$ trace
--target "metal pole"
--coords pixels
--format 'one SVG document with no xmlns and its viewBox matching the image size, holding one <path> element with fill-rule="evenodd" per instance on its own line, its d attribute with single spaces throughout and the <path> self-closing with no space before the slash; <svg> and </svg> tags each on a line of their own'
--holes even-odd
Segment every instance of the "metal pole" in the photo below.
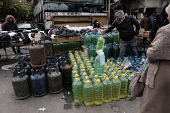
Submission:
<svg viewBox="0 0 170 113">
<path fill-rule="evenodd" d="M 107 0 L 106 1 L 106 13 L 108 16 L 107 4 L 108 6 Z M 108 24 L 108 18 L 107 20 L 107 26 Z"/>
<path fill-rule="evenodd" d="M 110 0 L 109 1 L 108 5 L 108 9 L 109 21 L 109 25 L 110 23 Z"/>
</svg>

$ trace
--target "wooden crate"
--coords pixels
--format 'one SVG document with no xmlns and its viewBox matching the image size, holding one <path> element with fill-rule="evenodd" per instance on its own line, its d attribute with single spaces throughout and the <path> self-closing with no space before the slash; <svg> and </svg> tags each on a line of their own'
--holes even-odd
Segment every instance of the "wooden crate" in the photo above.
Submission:
<svg viewBox="0 0 170 113">
<path fill-rule="evenodd" d="M 56 38 L 52 39 L 52 43 L 58 43 L 71 42 L 84 41 L 84 37 L 71 37 L 67 38 Z"/>
</svg>

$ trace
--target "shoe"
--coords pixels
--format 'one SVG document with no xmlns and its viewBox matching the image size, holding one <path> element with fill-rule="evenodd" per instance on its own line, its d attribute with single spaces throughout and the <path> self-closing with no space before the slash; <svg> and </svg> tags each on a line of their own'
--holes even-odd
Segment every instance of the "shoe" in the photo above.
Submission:
<svg viewBox="0 0 170 113">
<path fill-rule="evenodd" d="M 24 54 L 20 52 L 18 53 L 16 54 L 18 55 L 22 55 Z"/>
</svg>

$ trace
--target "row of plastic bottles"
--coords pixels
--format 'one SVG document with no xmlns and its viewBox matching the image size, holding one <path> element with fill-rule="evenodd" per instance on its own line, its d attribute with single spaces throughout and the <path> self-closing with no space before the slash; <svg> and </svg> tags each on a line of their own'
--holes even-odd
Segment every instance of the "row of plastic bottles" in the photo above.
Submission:
<svg viewBox="0 0 170 113">
<path fill-rule="evenodd" d="M 90 45 L 91 44 L 96 45 L 98 40 L 99 37 L 100 39 L 101 33 L 99 32 L 88 32 L 90 33 L 86 33 L 86 35 L 84 37 L 84 46 L 88 48 Z M 112 33 L 108 33 L 104 34 L 103 38 L 105 39 L 105 44 L 107 44 L 115 42 L 116 44 L 120 44 L 120 40 L 119 33 L 116 33 L 114 30 Z"/>
<path fill-rule="evenodd" d="M 82 46 L 84 42 L 71 42 L 67 43 L 63 43 L 53 44 L 53 49 L 55 53 L 57 53 L 71 50 L 81 49 Z"/>
</svg>

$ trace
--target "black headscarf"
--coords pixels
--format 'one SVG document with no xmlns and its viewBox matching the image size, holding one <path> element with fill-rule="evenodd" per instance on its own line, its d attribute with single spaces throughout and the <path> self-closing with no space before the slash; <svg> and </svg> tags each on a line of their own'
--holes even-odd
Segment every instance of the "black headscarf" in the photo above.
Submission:
<svg viewBox="0 0 170 113">
<path fill-rule="evenodd" d="M 93 26 L 95 28 L 100 28 L 100 24 L 98 22 L 98 26 L 97 24 L 98 20 L 95 20 Z"/>
<path fill-rule="evenodd" d="M 169 22 L 167 18 L 168 16 L 165 10 L 166 8 L 169 4 L 166 4 L 163 8 L 161 14 L 161 20 L 163 24 L 163 26 L 168 24 Z"/>
</svg>

